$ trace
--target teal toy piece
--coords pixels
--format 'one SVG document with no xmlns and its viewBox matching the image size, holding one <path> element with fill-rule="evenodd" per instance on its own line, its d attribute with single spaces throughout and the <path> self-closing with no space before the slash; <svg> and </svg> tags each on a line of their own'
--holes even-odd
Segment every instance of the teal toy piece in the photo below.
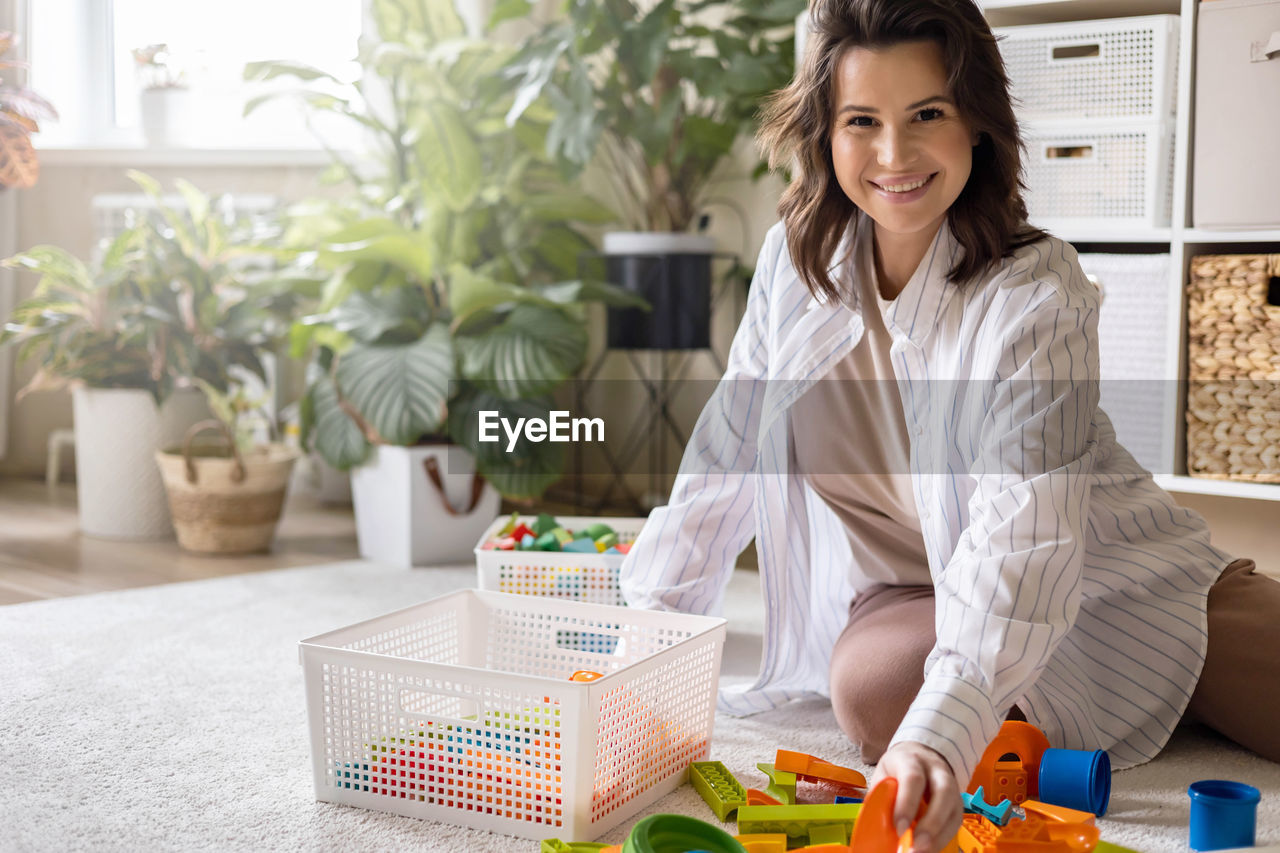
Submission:
<svg viewBox="0 0 1280 853">
<path fill-rule="evenodd" d="M 965 813 L 981 815 L 1000 827 L 1007 825 L 1010 819 L 1013 803 L 1007 799 L 1003 799 L 996 805 L 986 803 L 982 786 L 979 786 L 973 794 L 961 793 L 961 797 Z"/>
<path fill-rule="evenodd" d="M 704 851 L 708 853 L 747 853 L 746 849 L 734 837 L 718 827 L 685 815 L 657 814 L 644 819 L 636 824 L 622 847 L 622 853 L 688 853 L 692 851 Z"/>
</svg>

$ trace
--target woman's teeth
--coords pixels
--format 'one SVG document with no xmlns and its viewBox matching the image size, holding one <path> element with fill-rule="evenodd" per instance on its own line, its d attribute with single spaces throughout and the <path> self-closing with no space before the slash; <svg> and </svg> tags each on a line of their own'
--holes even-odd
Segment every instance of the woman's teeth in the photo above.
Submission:
<svg viewBox="0 0 1280 853">
<path fill-rule="evenodd" d="M 932 175 L 928 178 L 911 183 L 892 186 L 885 186 L 877 184 L 878 187 L 886 191 L 896 193 L 909 192 L 922 186 L 932 179 Z"/>
</svg>

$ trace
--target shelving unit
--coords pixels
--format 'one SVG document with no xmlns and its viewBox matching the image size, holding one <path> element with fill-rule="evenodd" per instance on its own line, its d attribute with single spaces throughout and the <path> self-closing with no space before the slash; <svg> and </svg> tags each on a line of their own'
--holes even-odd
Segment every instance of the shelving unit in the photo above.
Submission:
<svg viewBox="0 0 1280 853">
<path fill-rule="evenodd" d="M 1199 254 L 1280 252 L 1280 229 L 1213 231 L 1191 228 L 1191 207 L 1194 117 L 1196 14 L 1199 0 L 984 0 L 979 0 L 991 27 L 1000 27 L 1161 14 L 1179 14 L 1180 26 L 1175 133 L 1172 227 L 1139 232 L 1097 233 L 1096 229 L 1073 232 L 1055 229 L 1055 235 L 1074 244 L 1086 244 L 1101 252 L 1109 246 L 1125 244 L 1127 251 L 1140 250 L 1170 254 L 1172 298 L 1168 328 L 1175 331 L 1167 345 L 1172 374 L 1166 378 L 1174 382 L 1186 377 L 1186 289 L 1192 257 Z M 1179 393 L 1163 414 L 1174 430 L 1173 455 L 1165 469 L 1173 474 L 1158 474 L 1155 481 L 1167 491 L 1280 502 L 1280 484 L 1262 484 L 1191 477 L 1186 474 L 1185 386 L 1179 384 Z"/>
</svg>

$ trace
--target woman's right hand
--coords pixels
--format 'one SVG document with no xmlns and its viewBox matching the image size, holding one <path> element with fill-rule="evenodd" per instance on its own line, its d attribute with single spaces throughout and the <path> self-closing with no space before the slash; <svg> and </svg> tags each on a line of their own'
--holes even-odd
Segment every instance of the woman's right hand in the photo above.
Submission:
<svg viewBox="0 0 1280 853">
<path fill-rule="evenodd" d="M 900 837 L 915 820 L 911 853 L 938 853 L 949 843 L 959 830 L 963 816 L 963 806 L 960 796 L 960 787 L 950 765 L 943 756 L 931 748 L 917 742 L 903 741 L 892 745 L 880 759 L 870 784 L 873 788 L 884 777 L 894 777 L 898 783 L 898 792 L 893 814 L 896 831 Z M 922 816 L 916 821 L 922 802 L 928 802 Z"/>
</svg>

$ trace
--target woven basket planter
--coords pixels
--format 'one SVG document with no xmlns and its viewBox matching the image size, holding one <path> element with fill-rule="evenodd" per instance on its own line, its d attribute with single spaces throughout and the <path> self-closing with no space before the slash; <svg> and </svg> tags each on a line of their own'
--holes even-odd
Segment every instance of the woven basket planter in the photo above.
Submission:
<svg viewBox="0 0 1280 853">
<path fill-rule="evenodd" d="M 1268 304 L 1273 279 L 1280 277 L 1280 254 L 1263 255 L 1210 255 L 1193 257 L 1188 292 L 1187 472 L 1192 476 L 1269 483 L 1280 482 L 1280 306 Z"/>
</svg>

